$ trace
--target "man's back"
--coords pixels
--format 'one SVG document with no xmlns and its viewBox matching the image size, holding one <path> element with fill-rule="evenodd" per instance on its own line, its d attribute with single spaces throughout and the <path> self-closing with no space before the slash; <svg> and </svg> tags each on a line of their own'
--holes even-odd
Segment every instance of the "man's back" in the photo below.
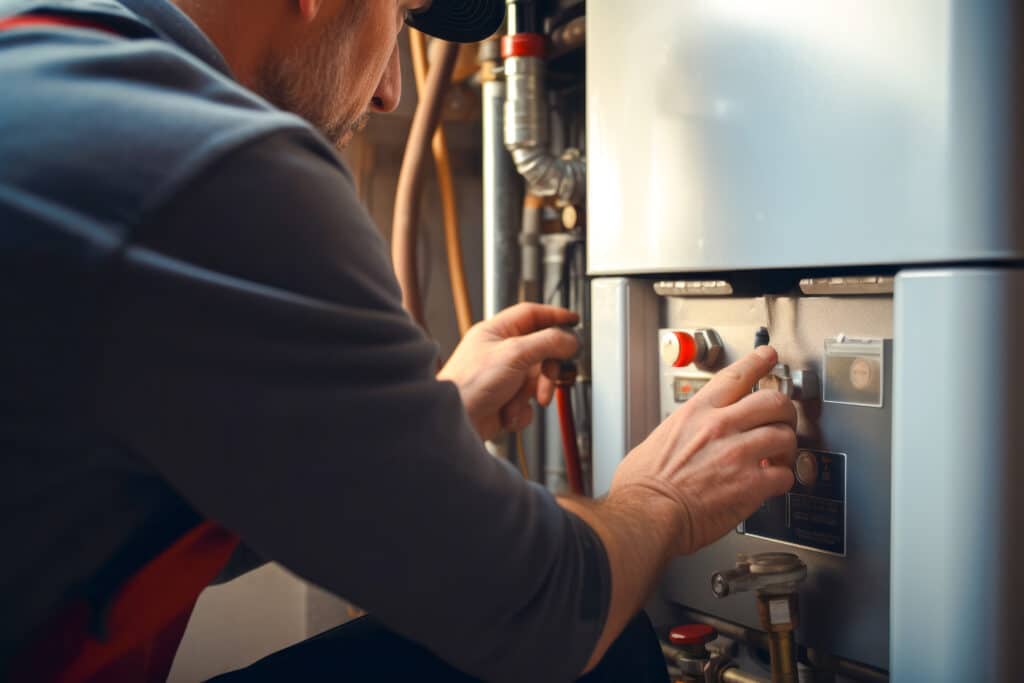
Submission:
<svg viewBox="0 0 1024 683">
<path fill-rule="evenodd" d="M 145 461 L 97 425 L 95 412 L 98 374 L 110 315 L 109 295 L 126 248 L 178 192 L 210 165 L 252 140 L 283 132 L 306 138 L 315 147 L 315 136 L 296 118 L 277 111 L 237 85 L 224 72 L 159 38 L 153 28 L 115 2 L 2 2 L 0 16 L 58 10 L 62 17 L 79 18 L 96 26 L 26 26 L 0 33 L 0 79 L 9 93 L 0 109 L 0 208 L 4 323 L 3 346 L 3 480 L 9 483 L 2 500 L 4 546 L 12 550 L 0 568 L 0 585 L 7 587 L 0 643 L 17 643 L 70 591 L 109 592 L 126 573 L 197 520 L 197 516 Z M 122 567 L 98 577 L 114 558 Z"/>
<path fill-rule="evenodd" d="M 257 553 L 373 610 L 385 623 L 468 671 L 516 680 L 541 666 L 555 681 L 580 671 L 601 629 L 608 590 L 607 562 L 594 532 L 539 487 L 524 483 L 512 467 L 487 455 L 452 383 L 436 381 L 436 348 L 405 314 L 383 241 L 359 204 L 346 171 L 323 139 L 301 120 L 271 107 L 233 82 L 219 53 L 189 20 L 165 0 L 67 1 L 45 6 L 99 21 L 101 28 L 30 27 L 0 32 L 0 78 L 13 96 L 0 105 L 0 228 L 4 316 L 3 458 L 0 539 L 9 556 L 0 570 L 4 619 L 0 669 L 29 635 L 72 598 L 86 598 L 99 613 L 127 576 L 202 518 L 233 530 Z M 41 10 L 43 3 L 0 2 L 0 15 Z M 574 633 L 570 644 L 551 638 L 554 633 Z M 140 23 L 121 4 L 146 16 Z"/>
</svg>

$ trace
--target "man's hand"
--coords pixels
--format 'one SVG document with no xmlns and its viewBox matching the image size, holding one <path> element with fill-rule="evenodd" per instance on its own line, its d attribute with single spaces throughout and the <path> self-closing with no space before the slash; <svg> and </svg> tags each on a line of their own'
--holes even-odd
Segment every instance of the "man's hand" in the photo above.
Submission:
<svg viewBox="0 0 1024 683">
<path fill-rule="evenodd" d="M 784 494 L 794 483 L 791 468 L 795 457 L 797 416 L 794 405 L 783 393 L 767 390 L 751 393 L 751 387 L 775 365 L 778 354 L 765 345 L 717 374 L 701 391 L 673 414 L 623 460 L 615 474 L 608 497 L 598 501 L 561 497 L 560 503 L 584 519 L 596 531 L 604 544 L 612 574 L 612 598 L 604 629 L 585 670 L 595 666 L 650 593 L 666 562 L 674 555 L 694 552 L 725 534 L 756 510 L 767 497 Z"/>
<path fill-rule="evenodd" d="M 797 415 L 793 402 L 780 392 L 768 390 L 751 393 L 751 387 L 773 367 L 778 356 L 771 347 L 763 346 L 717 374 L 705 387 L 657 428 L 648 438 L 626 457 L 614 475 L 610 497 L 630 489 L 643 489 L 674 501 L 683 531 L 677 539 L 673 551 L 680 554 L 691 553 L 716 540 L 752 514 L 767 497 L 784 494 L 793 484 L 792 466 L 795 456 Z"/>
<path fill-rule="evenodd" d="M 529 424 L 532 418 L 530 399 L 534 397 L 544 406 L 550 402 L 554 388 L 552 379 L 542 373 L 542 362 L 549 359 L 569 359 L 577 352 L 578 342 L 574 334 L 557 327 L 577 324 L 578 316 L 571 311 L 541 304 L 523 303 L 508 308 L 491 319 L 473 325 L 437 377 L 455 383 L 475 429 L 483 439 L 495 438 L 503 429 L 511 432 L 519 431 Z"/>
</svg>

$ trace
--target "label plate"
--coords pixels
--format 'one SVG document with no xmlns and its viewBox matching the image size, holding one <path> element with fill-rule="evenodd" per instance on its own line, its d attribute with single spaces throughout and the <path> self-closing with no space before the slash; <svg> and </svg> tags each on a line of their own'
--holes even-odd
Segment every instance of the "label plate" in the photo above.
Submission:
<svg viewBox="0 0 1024 683">
<path fill-rule="evenodd" d="M 846 454 L 802 449 L 799 453 L 813 456 L 817 465 L 816 480 L 804 483 L 798 480 L 786 495 L 770 499 L 738 528 L 738 532 L 819 551 L 845 556 L 846 552 Z"/>
</svg>

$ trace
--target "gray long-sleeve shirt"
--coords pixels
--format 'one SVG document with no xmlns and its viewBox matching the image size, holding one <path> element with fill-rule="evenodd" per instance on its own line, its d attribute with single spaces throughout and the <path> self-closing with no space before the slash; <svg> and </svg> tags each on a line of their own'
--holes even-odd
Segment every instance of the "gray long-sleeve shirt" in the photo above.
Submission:
<svg viewBox="0 0 1024 683">
<path fill-rule="evenodd" d="M 84 593 L 103 600 L 131 568 L 200 517 L 213 519 L 239 534 L 254 551 L 371 610 L 386 623 L 473 675 L 496 680 L 568 680 L 583 667 L 603 626 L 611 589 L 607 559 L 595 532 L 508 465 L 487 455 L 466 416 L 454 385 L 435 380 L 436 348 L 404 313 L 383 242 L 356 199 L 350 177 L 325 142 L 298 119 L 277 111 L 236 84 L 213 45 L 167 0 L 0 1 L 0 15 L 57 8 L 113 22 L 134 40 L 90 30 L 37 28 L 0 33 L 0 194 L 0 304 L 4 312 L 0 392 L 0 535 L 5 559 L 0 565 L 0 669 L 30 633 L 72 597 Z"/>
</svg>

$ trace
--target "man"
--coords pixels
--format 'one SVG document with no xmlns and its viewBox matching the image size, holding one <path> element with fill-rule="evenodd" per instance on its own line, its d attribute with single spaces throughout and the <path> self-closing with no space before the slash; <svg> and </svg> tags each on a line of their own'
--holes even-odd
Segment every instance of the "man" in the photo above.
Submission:
<svg viewBox="0 0 1024 683">
<path fill-rule="evenodd" d="M 749 389 L 776 361 L 766 346 L 728 368 L 624 459 L 606 499 L 555 498 L 485 452 L 481 439 L 529 422 L 529 397 L 550 400 L 551 384 L 539 375 L 542 360 L 572 357 L 577 341 L 559 328 L 576 320 L 570 312 L 539 305 L 518 306 L 474 328 L 435 378 L 436 349 L 404 313 L 383 243 L 355 197 L 350 177 L 330 147 L 344 144 L 372 112 L 394 110 L 400 94 L 397 35 L 407 19 L 442 37 L 474 39 L 496 28 L 501 0 L 106 0 L 0 0 L 0 231 L 3 247 L 3 461 L 0 667 L 39 681 L 42 668 L 108 673 L 169 642 L 193 598 L 183 579 L 205 582 L 238 538 L 257 553 L 365 607 L 388 628 L 392 656 L 375 670 L 396 673 L 403 658 L 421 671 L 511 681 L 567 680 L 595 668 L 638 610 L 668 558 L 701 549 L 792 483 L 795 410 L 781 394 Z M 281 659 L 310 675 L 326 666 Z M 161 666 L 135 660 L 136 670 L 159 676 Z M 359 657 L 358 649 L 328 643 L 323 649 Z"/>
</svg>

